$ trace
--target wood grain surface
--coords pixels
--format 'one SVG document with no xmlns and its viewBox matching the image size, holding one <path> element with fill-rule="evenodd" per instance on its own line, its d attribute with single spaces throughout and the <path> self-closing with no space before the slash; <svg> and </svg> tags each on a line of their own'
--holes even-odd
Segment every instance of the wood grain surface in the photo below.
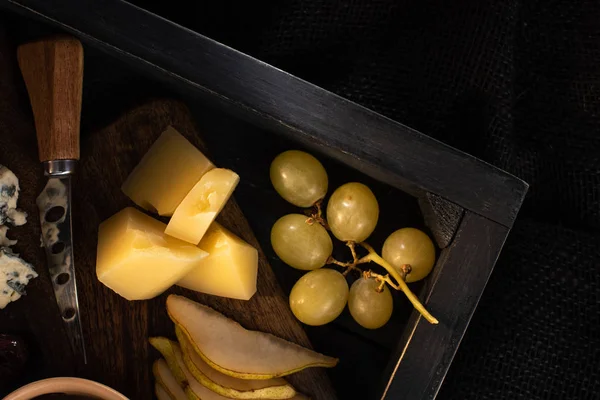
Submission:
<svg viewBox="0 0 600 400">
<path fill-rule="evenodd" d="M 68 159 L 79 159 L 80 118 L 81 112 L 83 68 L 83 47 L 77 39 L 64 35 L 60 35 L 45 39 L 25 44 L 19 47 L 18 52 L 19 65 L 28 90 L 32 108 L 34 112 L 40 161 Z"/>
<path fill-rule="evenodd" d="M 207 152 L 184 105 L 172 101 L 156 101 L 126 113 L 123 118 L 100 132 L 90 135 L 82 144 L 81 173 L 74 183 L 74 231 L 81 240 L 75 240 L 76 265 L 90 269 L 95 265 L 95 242 L 98 224 L 132 202 L 120 190 L 120 185 L 161 132 L 169 125 L 173 126 L 199 148 Z M 167 316 L 164 305 L 166 294 L 148 302 L 128 302 L 99 283 L 90 271 L 84 271 L 80 282 L 80 292 L 88 294 L 81 301 L 84 310 L 91 310 L 86 323 L 84 314 L 84 336 L 94 338 L 93 342 L 88 340 L 91 363 L 103 364 L 120 378 L 113 385 L 123 386 L 122 373 L 131 375 L 126 384 L 135 383 L 139 391 L 149 390 L 149 368 L 140 372 L 138 360 L 143 360 L 142 367 L 147 367 L 156 356 L 150 349 L 145 338 L 154 335 L 166 335 L 173 338 L 173 325 Z M 200 294 L 179 288 L 172 289 L 168 293 L 180 293 L 218 310 L 231 317 L 247 328 L 265 331 L 305 346 L 310 346 L 306 334 L 291 313 L 287 301 L 246 219 L 234 200 L 230 200 L 217 220 L 260 250 L 257 294 L 249 301 L 234 300 Z M 297 388 L 316 399 L 331 399 L 335 397 L 323 370 L 311 369 L 289 378 Z M 115 333 L 110 335 L 94 335 L 98 328 Z M 119 351 L 110 351 L 115 346 Z"/>
<path fill-rule="evenodd" d="M 458 228 L 464 212 L 463 208 L 437 195 L 430 193 L 425 193 L 423 196 L 419 197 L 418 201 L 426 224 L 431 231 L 439 248 L 444 249 L 450 244 Z"/>
<path fill-rule="evenodd" d="M 73 208 L 74 212 L 75 262 L 77 270 L 83 328 L 89 359 L 87 366 L 72 356 L 57 309 L 39 241 L 40 234 L 34 200 L 45 183 L 37 157 L 33 122 L 14 61 L 0 50 L 0 148 L 0 162 L 13 170 L 21 180 L 22 191 L 19 205 L 29 213 L 29 222 L 26 226 L 9 230 L 11 236 L 20 240 L 14 249 L 35 266 L 40 275 L 28 287 L 28 295 L 0 312 L 0 332 L 21 334 L 28 341 L 32 354 L 27 376 L 5 388 L 0 387 L 0 395 L 23 382 L 50 376 L 73 375 L 93 379 L 113 387 L 133 399 L 152 399 L 151 363 L 159 356 L 147 343 L 148 336 L 163 335 L 174 338 L 173 326 L 165 310 L 166 293 L 150 301 L 128 302 L 97 281 L 95 274 L 95 258 L 98 223 L 132 203 L 120 190 L 121 183 L 166 126 L 172 125 L 201 149 L 203 144 L 185 106 L 175 101 L 158 100 L 126 112 L 122 118 L 107 127 L 82 137 L 80 171 L 74 179 Z M 200 294 L 174 287 L 167 293 L 179 293 L 215 308 L 250 329 L 259 329 L 308 347 L 310 343 L 304 331 L 291 313 L 284 295 L 242 212 L 232 199 L 220 215 L 220 222 L 259 249 L 260 259 L 257 294 L 249 301 L 238 301 Z M 315 399 L 334 399 L 335 395 L 324 369 L 311 369 L 291 376 L 290 380 L 297 388 Z M 0 36 L 0 49 L 4 40 Z"/>
</svg>

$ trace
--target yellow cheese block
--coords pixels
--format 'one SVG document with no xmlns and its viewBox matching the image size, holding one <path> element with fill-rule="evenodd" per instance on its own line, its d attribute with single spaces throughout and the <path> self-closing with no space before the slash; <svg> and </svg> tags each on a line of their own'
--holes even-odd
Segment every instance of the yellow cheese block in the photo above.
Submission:
<svg viewBox="0 0 600 400">
<path fill-rule="evenodd" d="M 131 173 L 122 186 L 122 191 L 139 206 L 147 210 L 165 216 L 170 216 L 188 193 L 206 172 L 216 167 L 204 155 L 185 138 L 173 128 L 169 127 L 156 141 Z"/>
<path fill-rule="evenodd" d="M 230 298 L 248 300 L 256 293 L 256 287 L 258 268 L 258 254 L 257 250 L 215 221 L 211 225 L 198 246 L 210 255 L 200 261 L 195 268 L 176 284 L 177 285 L 200 292 Z"/>
<path fill-rule="evenodd" d="M 227 169 L 216 168 L 209 171 L 204 175 L 187 195 L 175 211 L 164 233 L 196 245 L 198 244 L 215 218 L 222 209 L 232 194 L 239 181 L 239 176 L 234 172 Z"/>
<path fill-rule="evenodd" d="M 202 260 L 209 256 L 206 252 L 195 246 L 188 243 L 168 236 L 164 234 L 165 224 L 150 217 L 132 207 L 126 208 L 100 224 L 98 240 L 96 271 L 98 279 L 104 284 L 128 300 L 140 300 L 152 298 L 159 295 L 186 275 Z"/>
</svg>

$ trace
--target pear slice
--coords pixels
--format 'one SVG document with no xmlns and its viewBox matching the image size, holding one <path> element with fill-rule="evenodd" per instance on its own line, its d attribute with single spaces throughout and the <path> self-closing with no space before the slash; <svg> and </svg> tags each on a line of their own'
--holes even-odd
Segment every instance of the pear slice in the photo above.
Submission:
<svg viewBox="0 0 600 400">
<path fill-rule="evenodd" d="M 187 400 L 187 396 L 168 366 L 167 361 L 160 359 L 155 361 L 153 365 L 153 373 L 157 382 L 163 388 L 170 399 L 175 400 Z"/>
<path fill-rule="evenodd" d="M 158 400 L 173 400 L 175 399 L 171 397 L 163 386 L 157 382 L 155 384 L 155 394 Z"/>
<path fill-rule="evenodd" d="M 191 373 L 201 384 L 222 395 L 234 399 L 289 399 L 294 397 L 296 393 L 295 389 L 282 378 L 276 378 L 265 380 L 246 380 L 226 375 L 210 367 L 195 351 L 187 338 L 180 328 L 176 328 L 176 332 L 181 348 L 185 365 Z"/>
<path fill-rule="evenodd" d="M 227 400 L 227 398 L 216 393 L 199 383 L 190 372 L 184 364 L 183 357 L 179 344 L 164 337 L 151 338 L 150 342 L 165 358 L 166 362 L 174 377 L 187 396 L 188 400 Z M 184 378 L 181 381 L 180 378 L 182 373 Z"/>
<path fill-rule="evenodd" d="M 181 296 L 171 295 L 167 298 L 167 310 L 171 319 L 181 330 L 199 356 L 213 368 L 227 375 L 243 379 L 268 379 L 288 375 L 310 367 L 332 367 L 337 364 L 338 359 L 326 356 L 287 341 L 270 334 L 256 331 L 247 330 L 236 322 L 228 318 L 209 307 L 199 304 Z"/>
<path fill-rule="evenodd" d="M 186 378 L 185 374 L 183 370 L 180 366 L 175 356 L 175 351 L 173 347 L 173 342 L 167 338 L 161 337 L 153 337 L 148 340 L 152 346 L 161 353 L 167 363 L 168 367 L 177 383 L 181 387 L 185 387 Z"/>
</svg>

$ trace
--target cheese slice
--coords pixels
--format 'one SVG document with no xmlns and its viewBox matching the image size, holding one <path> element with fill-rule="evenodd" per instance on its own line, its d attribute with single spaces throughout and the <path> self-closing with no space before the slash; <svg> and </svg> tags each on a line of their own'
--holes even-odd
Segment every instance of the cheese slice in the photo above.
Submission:
<svg viewBox="0 0 600 400">
<path fill-rule="evenodd" d="M 213 295 L 237 299 L 248 300 L 256 293 L 256 287 L 258 268 L 258 254 L 257 250 L 215 221 L 211 225 L 198 246 L 209 254 L 206 258 L 202 259 L 193 270 L 177 283 L 177 285 L 196 291 Z"/>
<path fill-rule="evenodd" d="M 122 186 L 122 191 L 139 206 L 149 211 L 165 216 L 170 216 L 188 193 L 206 172 L 214 168 L 213 164 L 192 144 L 172 127 L 168 127 L 155 142 L 129 176 Z"/>
<path fill-rule="evenodd" d="M 211 224 L 222 209 L 232 194 L 239 181 L 239 176 L 231 170 L 219 168 L 215 168 L 206 173 L 202 177 L 194 187 L 187 195 L 175 211 L 164 233 L 169 235 L 196 245 L 198 244 Z"/>
<path fill-rule="evenodd" d="M 193 269 L 208 254 L 199 248 L 164 234 L 165 224 L 152 218 L 131 207 L 121 211 L 102 223 L 99 229 L 96 270 L 98 279 L 104 284 L 128 300 L 140 300 L 152 298 L 160 294 L 178 281 Z"/>
<path fill-rule="evenodd" d="M 167 363 L 164 359 L 160 359 L 155 361 L 153 365 L 153 373 L 158 385 L 162 387 L 166 392 L 168 396 L 167 398 L 173 400 L 187 400 L 187 396 L 182 388 L 168 367 Z"/>
</svg>

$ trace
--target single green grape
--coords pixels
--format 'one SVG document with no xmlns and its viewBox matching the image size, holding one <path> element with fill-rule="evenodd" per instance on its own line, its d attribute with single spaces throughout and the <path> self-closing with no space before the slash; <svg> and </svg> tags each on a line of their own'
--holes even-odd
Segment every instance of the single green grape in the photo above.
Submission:
<svg viewBox="0 0 600 400">
<path fill-rule="evenodd" d="M 376 329 L 381 327 L 387 323 L 392 315 L 393 307 L 393 301 L 392 296 L 387 286 L 383 286 L 383 291 L 378 292 L 379 282 L 372 278 L 365 278 L 363 277 L 355 281 L 350 289 L 348 302 L 349 310 L 352 316 L 357 323 L 367 329 Z"/>
<path fill-rule="evenodd" d="M 328 184 L 328 176 L 322 164 L 314 157 L 306 152 L 295 150 L 289 150 L 278 155 L 273 161 L 270 167 L 270 179 L 275 189 L 282 198 L 296 206 L 305 208 L 313 206 L 316 202 L 324 198 L 327 192 Z"/>
<path fill-rule="evenodd" d="M 374 194 L 366 185 L 355 182 L 351 182 L 343 185 L 336 189 L 329 200 L 327 207 L 326 215 L 328 224 L 333 234 L 341 241 L 348 241 L 361 242 L 367 239 L 374 230 L 378 222 L 379 210 L 379 206 Z"/>
<path fill-rule="evenodd" d="M 348 299 L 348 285 L 344 276 L 339 272 L 335 270 L 327 268 L 323 268 L 309 272 L 299 279 L 292 289 L 289 300 L 291 309 L 296 318 L 307 325 L 317 326 L 326 324 L 332 321 L 339 316 L 345 307 Z"/>
<path fill-rule="evenodd" d="M 433 243 L 427 234 L 415 228 L 403 228 L 394 232 L 385 240 L 382 251 L 382 257 L 395 268 L 400 272 L 402 265 L 409 264 L 411 268 L 411 272 L 406 275 L 406 282 L 413 282 L 421 280 L 429 274 L 433 267 L 435 262 L 435 248 Z"/>
<path fill-rule="evenodd" d="M 313 270 L 321 267 L 326 264 L 328 258 L 331 256 L 333 247 L 331 237 L 323 226 L 316 221 L 311 224 L 307 223 L 308 217 L 300 214 L 290 214 L 282 217 L 276 221 L 271 230 L 271 243 L 275 252 L 282 261 L 294 268 L 302 270 Z"/>
</svg>

